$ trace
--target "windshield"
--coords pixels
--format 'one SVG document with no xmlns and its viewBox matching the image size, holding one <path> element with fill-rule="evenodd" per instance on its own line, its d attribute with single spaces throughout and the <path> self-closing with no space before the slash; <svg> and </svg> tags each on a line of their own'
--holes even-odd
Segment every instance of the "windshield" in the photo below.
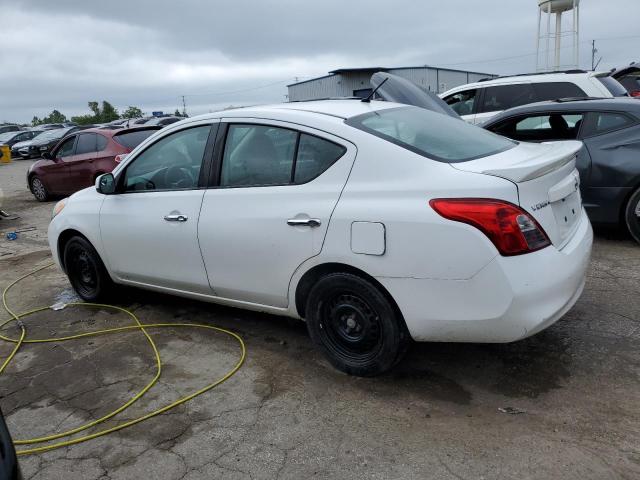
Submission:
<svg viewBox="0 0 640 480">
<path fill-rule="evenodd" d="M 22 132 L 10 132 L 6 133 L 0 134 L 0 142 L 2 141 L 6 141 L 11 139 L 18 134 Z"/>
<path fill-rule="evenodd" d="M 38 136 L 38 140 L 49 140 L 63 137 L 67 133 L 72 129 L 70 128 L 62 128 L 60 129 L 56 129 L 47 131 L 39 135 Z"/>
<path fill-rule="evenodd" d="M 368 113 L 347 119 L 345 123 L 407 149 L 413 152 L 438 161 L 448 163 L 458 163 L 499 153 L 514 147 L 517 143 L 455 118 L 416 107 L 400 107 Z"/>
</svg>

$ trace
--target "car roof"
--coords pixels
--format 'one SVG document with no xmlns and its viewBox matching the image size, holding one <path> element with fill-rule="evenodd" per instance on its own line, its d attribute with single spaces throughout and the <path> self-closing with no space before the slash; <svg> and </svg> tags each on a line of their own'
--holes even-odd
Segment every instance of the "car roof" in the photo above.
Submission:
<svg viewBox="0 0 640 480">
<path fill-rule="evenodd" d="M 589 99 L 564 99 L 534 103 L 512 108 L 501 113 L 492 118 L 484 125 L 489 125 L 506 118 L 518 115 L 550 111 L 559 112 L 606 111 L 611 111 L 630 112 L 640 117 L 640 100 L 632 98 L 617 98 Z"/>
<path fill-rule="evenodd" d="M 470 83 L 449 89 L 449 90 L 440 95 L 445 95 L 451 92 L 476 88 L 480 88 L 497 85 L 506 85 L 522 83 L 545 83 L 550 82 L 565 81 L 577 78 L 590 77 L 600 77 L 609 76 L 608 72 L 567 71 L 565 72 L 553 72 L 529 74 L 523 74 L 482 79 L 478 82 Z"/>
<path fill-rule="evenodd" d="M 371 102 L 363 102 L 359 99 L 336 99 L 334 100 L 324 100 L 295 102 L 244 107 L 220 111 L 193 117 L 189 120 L 196 120 L 212 118 L 264 116 L 276 118 L 286 117 L 290 114 L 299 113 L 308 114 L 312 116 L 320 115 L 342 119 L 350 118 L 362 114 L 392 108 L 410 106 L 389 102 L 372 100 Z"/>
</svg>

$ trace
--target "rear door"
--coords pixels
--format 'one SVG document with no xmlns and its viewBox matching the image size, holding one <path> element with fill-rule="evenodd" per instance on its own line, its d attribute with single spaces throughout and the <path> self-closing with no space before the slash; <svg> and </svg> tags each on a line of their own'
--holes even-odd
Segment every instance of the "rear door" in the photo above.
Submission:
<svg viewBox="0 0 640 480">
<path fill-rule="evenodd" d="M 75 154 L 66 160 L 69 170 L 70 179 L 73 191 L 77 191 L 93 184 L 93 161 L 95 160 L 96 150 L 97 134 L 88 132 L 90 133 L 80 133 L 77 140 Z"/>
<path fill-rule="evenodd" d="M 220 140 L 211 188 L 204 195 L 198 233 L 203 256 L 211 284 L 217 296 L 250 303 L 285 308 L 288 304 L 288 290 L 290 279 L 300 264 L 321 250 L 331 215 L 345 184 L 356 155 L 355 146 L 337 137 L 298 125 L 246 118 L 230 120 L 220 131 Z"/>
</svg>

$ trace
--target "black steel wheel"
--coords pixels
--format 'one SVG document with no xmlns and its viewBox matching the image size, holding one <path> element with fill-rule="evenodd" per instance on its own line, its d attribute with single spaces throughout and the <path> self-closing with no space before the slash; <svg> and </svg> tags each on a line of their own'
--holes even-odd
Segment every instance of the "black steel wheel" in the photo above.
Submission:
<svg viewBox="0 0 640 480">
<path fill-rule="evenodd" d="M 49 200 L 50 196 L 44 184 L 40 178 L 34 175 L 30 180 L 30 187 L 31 191 L 34 196 L 38 201 L 43 202 Z"/>
<path fill-rule="evenodd" d="M 640 188 L 631 195 L 626 209 L 625 218 L 627 227 L 630 233 L 636 242 L 640 243 Z"/>
<path fill-rule="evenodd" d="M 408 337 L 403 322 L 385 296 L 374 285 L 360 277 L 344 273 L 334 273 L 321 278 L 312 289 L 307 300 L 307 324 L 309 333 L 313 341 L 320 346 L 328 359 L 336 368 L 349 374 L 360 376 L 375 376 L 387 371 L 398 361 L 404 352 Z"/>
<path fill-rule="evenodd" d="M 81 298 L 88 302 L 96 302 L 108 298 L 113 291 L 114 285 L 105 267 L 98 254 L 90 243 L 82 237 L 77 236 L 70 239 L 66 244 L 64 250 L 64 264 L 66 272 L 70 282 L 74 289 Z"/>
</svg>

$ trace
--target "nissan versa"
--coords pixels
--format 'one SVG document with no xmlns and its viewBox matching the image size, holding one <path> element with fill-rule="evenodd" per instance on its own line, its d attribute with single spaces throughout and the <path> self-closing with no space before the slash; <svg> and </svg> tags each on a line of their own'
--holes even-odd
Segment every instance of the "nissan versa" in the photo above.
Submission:
<svg viewBox="0 0 640 480">
<path fill-rule="evenodd" d="M 583 290 L 594 235 L 582 206 L 575 160 L 582 143 L 575 141 L 540 144 L 519 143 L 468 124 L 457 118 L 423 108 L 382 101 L 327 100 L 228 110 L 176 122 L 146 139 L 111 173 L 99 177 L 94 188 L 85 189 L 56 204 L 48 233 L 53 256 L 83 300 L 94 302 L 114 292 L 115 284 L 140 287 L 202 300 L 305 319 L 310 336 L 336 368 L 354 375 L 373 376 L 389 370 L 403 355 L 409 340 L 448 342 L 512 342 L 532 335 L 552 325 L 572 307 Z"/>
</svg>

